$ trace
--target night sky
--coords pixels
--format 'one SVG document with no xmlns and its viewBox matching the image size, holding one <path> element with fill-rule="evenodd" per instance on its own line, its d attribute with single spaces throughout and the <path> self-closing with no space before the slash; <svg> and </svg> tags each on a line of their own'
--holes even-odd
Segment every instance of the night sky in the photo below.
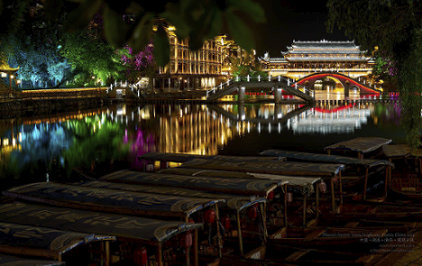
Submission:
<svg viewBox="0 0 422 266">
<path fill-rule="evenodd" d="M 307 40 L 307 41 L 324 39 L 329 40 L 348 40 L 341 31 L 336 30 L 332 33 L 327 33 L 326 26 L 327 15 L 326 1 L 322 0 L 309 1 L 299 0 L 292 1 L 282 0 L 258 0 L 264 8 L 267 16 L 267 23 L 260 25 L 252 25 L 255 31 L 257 54 L 259 56 L 263 56 L 264 52 L 268 51 L 271 57 L 281 57 L 280 51 L 286 51 L 286 46 L 290 45 L 293 40 Z"/>
</svg>

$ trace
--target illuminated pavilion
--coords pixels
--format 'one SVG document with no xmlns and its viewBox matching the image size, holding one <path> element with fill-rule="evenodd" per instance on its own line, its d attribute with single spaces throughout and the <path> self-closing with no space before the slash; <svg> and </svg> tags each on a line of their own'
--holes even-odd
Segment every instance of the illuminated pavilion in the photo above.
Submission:
<svg viewBox="0 0 422 266">
<path fill-rule="evenodd" d="M 333 72 L 340 73 L 355 79 L 365 78 L 372 73 L 372 70 L 375 63 L 372 58 L 365 56 L 366 51 L 361 51 L 359 46 L 355 45 L 354 41 L 332 41 L 322 40 L 320 41 L 293 41 L 292 45 L 287 47 L 287 51 L 282 53 L 282 57 L 276 58 L 270 58 L 267 52 L 260 60 L 264 70 L 268 72 L 271 76 L 285 76 L 297 80 L 306 76 L 320 72 Z"/>
<path fill-rule="evenodd" d="M 8 86 L 3 82 L 0 82 L 0 93 L 9 93 L 12 91 L 12 87 L 13 79 L 17 87 L 17 77 L 16 72 L 20 69 L 18 68 L 14 68 L 10 67 L 8 63 L 3 60 L 0 59 L 0 75 L 2 79 L 2 81 L 4 81 L 4 79 L 8 79 L 9 83 Z"/>
</svg>

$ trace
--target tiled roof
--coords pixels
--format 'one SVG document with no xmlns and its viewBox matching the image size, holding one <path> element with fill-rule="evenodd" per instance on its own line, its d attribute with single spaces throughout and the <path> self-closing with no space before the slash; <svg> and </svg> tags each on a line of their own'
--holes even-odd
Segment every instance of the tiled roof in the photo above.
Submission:
<svg viewBox="0 0 422 266">
<path fill-rule="evenodd" d="M 14 68 L 10 67 L 8 63 L 3 61 L 4 60 L 0 60 L 0 71 L 16 71 L 20 68 Z"/>
<path fill-rule="evenodd" d="M 346 49 L 328 48 L 323 48 L 319 49 L 294 49 L 290 50 L 287 52 L 281 52 L 284 54 L 359 54 L 363 52 L 364 51 L 360 51 L 358 48 L 354 49 Z"/>
<path fill-rule="evenodd" d="M 334 57 L 319 56 L 317 57 L 298 57 L 294 56 L 296 57 L 286 57 L 286 60 L 289 61 L 302 61 L 300 62 L 307 61 L 367 61 L 370 59 L 369 58 L 361 56 L 354 56 L 346 57 L 348 56 Z"/>
<path fill-rule="evenodd" d="M 359 46 L 355 45 L 354 41 L 334 41 L 322 40 L 320 41 L 293 41 L 293 43 L 291 47 L 296 47 L 300 48 L 307 47 L 320 47 L 329 48 L 333 47 L 344 48 L 358 48 L 359 50 Z"/>
</svg>

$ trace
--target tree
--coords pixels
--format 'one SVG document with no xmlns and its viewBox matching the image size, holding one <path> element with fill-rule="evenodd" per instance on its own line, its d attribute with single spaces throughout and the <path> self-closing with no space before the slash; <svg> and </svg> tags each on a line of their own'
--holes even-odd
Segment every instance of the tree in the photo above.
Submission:
<svg viewBox="0 0 422 266">
<path fill-rule="evenodd" d="M 143 51 L 136 54 L 133 51 L 132 47 L 127 46 L 119 52 L 123 55 L 121 55 L 121 60 L 123 64 L 126 68 L 126 80 L 132 83 L 135 83 L 141 75 L 147 76 L 151 76 L 151 69 L 154 69 L 154 63 L 155 65 L 153 54 L 153 44 L 148 44 Z"/>
<path fill-rule="evenodd" d="M 422 108 L 422 99 L 421 95 L 422 89 L 422 29 L 421 25 L 422 11 L 422 5 L 421 1 L 362 0 L 353 1 L 341 0 L 329 0 L 327 4 L 329 13 L 328 27 L 331 31 L 336 26 L 340 29 L 344 30 L 348 36 L 356 39 L 364 48 L 372 50 L 373 47 L 378 46 L 380 51 L 387 57 L 393 59 L 397 67 L 398 87 L 402 101 L 403 117 L 403 123 L 407 130 L 408 139 L 408 143 L 414 148 L 419 145 L 419 137 L 422 126 L 420 111 Z"/>
<path fill-rule="evenodd" d="M 16 38 L 12 38 L 7 41 L 10 47 L 7 53 L 7 61 L 10 65 L 15 67 L 19 66 L 19 69 L 17 73 L 20 80 L 22 80 L 24 87 L 40 88 L 55 87 L 61 85 L 70 69 L 70 67 L 67 62 L 58 52 L 57 47 L 47 43 L 43 44 L 33 45 L 29 38 L 26 42 Z"/>
<path fill-rule="evenodd" d="M 268 73 L 263 71 L 259 62 L 255 56 L 253 51 L 248 52 L 241 49 L 239 50 L 237 55 L 231 55 L 229 59 L 231 68 L 232 70 L 233 76 L 245 77 L 248 75 L 254 77 L 260 76 L 263 78 L 267 77 Z"/>
<path fill-rule="evenodd" d="M 91 85 L 98 85 L 98 83 L 107 83 L 115 79 L 121 79 L 124 68 L 120 60 L 120 55 L 108 44 L 99 38 L 93 37 L 87 30 L 79 33 L 66 33 L 60 42 L 61 44 L 60 54 L 67 59 L 69 63 L 72 67 L 72 71 L 74 76 L 73 81 L 74 85 L 82 86 Z"/>
<path fill-rule="evenodd" d="M 116 48 L 122 48 L 127 44 L 134 49 L 135 53 L 139 52 L 151 41 L 154 45 L 154 57 L 158 65 L 165 66 L 169 60 L 169 42 L 165 28 L 170 24 L 175 26 L 178 38 L 182 39 L 189 38 L 189 42 L 192 49 L 200 49 L 204 41 L 225 32 L 233 37 L 236 42 L 248 50 L 254 47 L 254 38 L 249 23 L 261 23 L 265 21 L 264 11 L 260 5 L 252 0 L 219 0 L 215 1 L 201 0 L 167 0 L 143 1 L 127 0 L 123 1 L 103 0 L 82 0 L 76 1 L 54 0 L 20 1 L 0 0 L 0 19 L 1 25 L 6 25 L 6 32 L 13 33 L 19 32 L 25 25 L 27 10 L 34 10 L 45 15 L 48 23 L 61 23 L 64 17 L 67 30 L 77 32 L 86 28 L 95 15 L 100 14 L 104 20 L 104 33 L 106 40 Z"/>
</svg>

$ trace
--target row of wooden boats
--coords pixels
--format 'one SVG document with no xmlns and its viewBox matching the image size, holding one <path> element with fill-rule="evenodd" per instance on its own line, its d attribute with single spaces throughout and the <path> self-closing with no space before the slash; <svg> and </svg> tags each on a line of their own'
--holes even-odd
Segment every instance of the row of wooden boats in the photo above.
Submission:
<svg viewBox="0 0 422 266">
<path fill-rule="evenodd" d="M 92 263 L 99 265 L 263 265 L 349 264 L 372 265 L 392 260 L 390 256 L 400 244 L 415 245 L 422 216 L 421 202 L 416 199 L 394 200 L 387 196 L 394 165 L 390 160 L 362 158 L 388 144 L 388 140 L 377 138 L 366 138 L 328 147 L 332 153 L 341 150 L 359 153 L 358 158 L 344 156 L 268 150 L 255 157 L 218 156 L 203 156 L 179 154 L 148 153 L 141 156 L 150 169 L 157 164 L 163 169 L 153 172 L 142 172 L 123 170 L 112 173 L 95 180 L 85 180 L 74 183 L 32 183 L 4 191 L 0 211 L 0 259 L 14 266 L 13 260 L 47 260 L 44 265 Z M 369 186 L 383 182 L 382 201 L 366 200 Z M 168 162 L 182 163 L 179 168 L 166 168 Z"/>
</svg>

